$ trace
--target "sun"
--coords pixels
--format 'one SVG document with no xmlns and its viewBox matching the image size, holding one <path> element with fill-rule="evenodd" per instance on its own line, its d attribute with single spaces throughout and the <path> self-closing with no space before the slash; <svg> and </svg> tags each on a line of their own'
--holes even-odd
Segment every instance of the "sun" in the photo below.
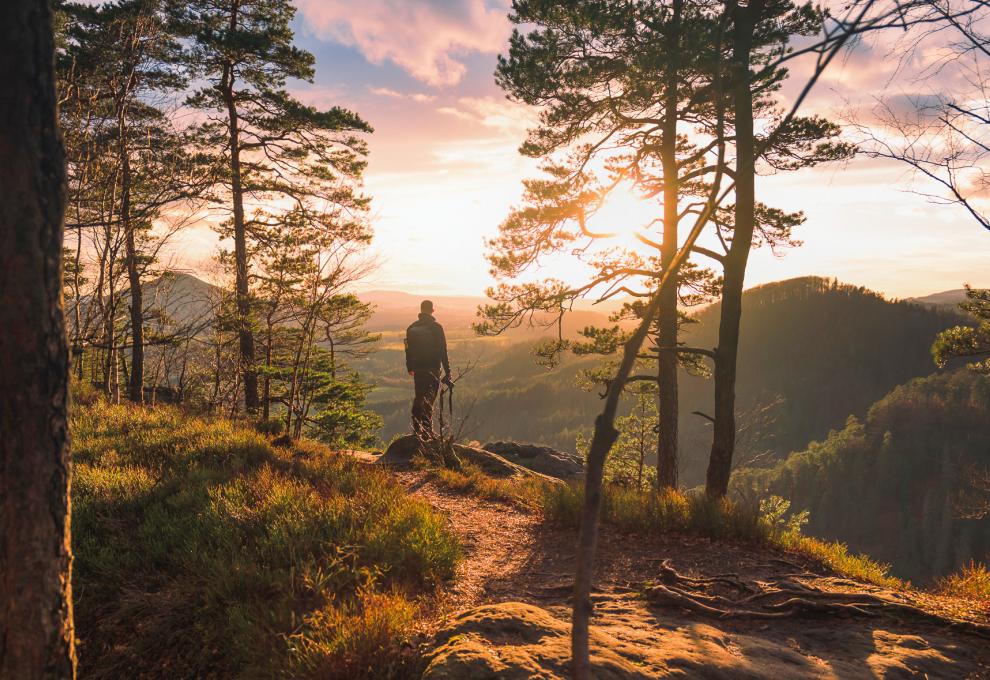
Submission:
<svg viewBox="0 0 990 680">
<path fill-rule="evenodd" d="M 588 229 L 598 233 L 606 233 L 616 241 L 616 245 L 629 246 L 638 243 L 637 234 L 643 234 L 652 239 L 657 232 L 657 219 L 662 216 L 662 205 L 654 199 L 644 199 L 635 190 L 631 184 L 621 184 L 611 191 L 601 208 L 587 220 Z"/>
</svg>

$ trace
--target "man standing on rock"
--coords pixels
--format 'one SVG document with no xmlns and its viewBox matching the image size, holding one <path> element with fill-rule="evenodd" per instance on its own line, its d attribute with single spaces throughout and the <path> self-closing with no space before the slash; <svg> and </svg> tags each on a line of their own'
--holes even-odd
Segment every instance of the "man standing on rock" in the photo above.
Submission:
<svg viewBox="0 0 990 680">
<path fill-rule="evenodd" d="M 446 341 L 443 328 L 433 317 L 434 306 L 430 300 L 424 300 L 421 304 L 421 312 L 417 321 L 408 327 L 405 340 L 406 369 L 414 379 L 415 395 L 412 407 L 412 421 L 414 434 L 423 442 L 436 438 L 433 428 L 433 412 L 441 381 L 440 368 L 444 371 L 444 383 L 450 383 L 450 369 Z"/>
</svg>

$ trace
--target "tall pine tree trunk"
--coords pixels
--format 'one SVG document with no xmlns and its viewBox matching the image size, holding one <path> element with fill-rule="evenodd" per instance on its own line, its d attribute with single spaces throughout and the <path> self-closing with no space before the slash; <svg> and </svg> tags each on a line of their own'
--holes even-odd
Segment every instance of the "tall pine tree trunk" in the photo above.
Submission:
<svg viewBox="0 0 990 680">
<path fill-rule="evenodd" d="M 752 97 L 749 68 L 753 28 L 763 5 L 762 0 L 753 0 L 746 7 L 737 6 L 733 35 L 733 76 L 736 149 L 735 226 L 729 251 L 724 261 L 724 275 L 714 373 L 714 431 L 706 482 L 706 494 L 713 498 L 723 497 L 727 493 L 734 452 L 736 430 L 735 417 L 735 388 L 744 281 L 755 225 L 755 147 Z"/>
<path fill-rule="evenodd" d="M 658 320 L 659 341 L 658 364 L 658 409 L 659 427 L 657 473 L 658 488 L 676 488 L 678 481 L 678 363 L 676 350 L 678 329 L 677 303 L 678 299 L 678 284 L 676 276 L 661 293 Z M 661 256 L 661 268 L 665 271 L 669 269 L 678 249 L 679 212 L 678 207 L 679 189 L 676 144 L 678 116 L 678 69 L 675 57 L 667 65 L 664 127 L 661 148 L 661 160 L 663 169 L 664 231 Z M 678 42 L 682 1 L 674 0 L 671 27 L 674 34 L 669 42 L 675 46 Z M 677 49 L 672 49 L 672 55 L 676 55 Z"/>
<path fill-rule="evenodd" d="M 67 419 L 69 361 L 62 301 L 62 255 L 65 196 L 65 158 L 57 132 L 51 9 L 48 0 L 4 0 L 0 5 L 0 77 L 5 87 L 0 99 L 0 255 L 0 607 L 0 677 L 21 680 L 75 677 L 75 661 L 70 576 L 71 554 L 70 546 L 69 459 Z"/>
<path fill-rule="evenodd" d="M 130 401 L 139 404 L 143 403 L 144 367 L 143 298 L 135 234 L 130 212 L 131 178 L 127 142 L 126 107 L 122 102 L 120 111 L 118 128 L 120 151 L 119 155 L 121 178 L 121 198 L 120 213 L 121 225 L 125 235 L 125 263 L 129 280 L 130 296 L 129 306 L 131 327 L 131 364 L 128 385 L 128 397 Z"/>
<path fill-rule="evenodd" d="M 255 363 L 255 345 L 252 324 L 252 314 L 249 290 L 247 240 L 243 201 L 243 188 L 240 161 L 239 123 L 234 91 L 234 75 L 233 64 L 227 64 L 223 80 L 224 94 L 228 116 L 229 144 L 235 254 L 235 298 L 238 320 L 238 334 L 240 358 L 243 375 L 246 411 L 254 414 L 259 406 L 258 378 Z M 239 3 L 234 1 L 230 9 L 229 29 L 232 35 L 237 31 Z"/>
</svg>

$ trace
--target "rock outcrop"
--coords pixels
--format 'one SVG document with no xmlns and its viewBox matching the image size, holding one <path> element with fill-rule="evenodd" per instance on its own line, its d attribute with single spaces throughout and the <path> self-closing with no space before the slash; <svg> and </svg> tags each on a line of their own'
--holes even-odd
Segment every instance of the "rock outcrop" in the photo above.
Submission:
<svg viewBox="0 0 990 680">
<path fill-rule="evenodd" d="M 494 453 L 512 462 L 544 474 L 566 480 L 581 477 L 584 473 L 584 466 L 581 458 L 577 454 L 559 451 L 550 447 L 514 442 L 497 441 L 485 444 L 482 448 L 487 451 Z"/>
<path fill-rule="evenodd" d="M 965 640 L 970 646 L 931 630 L 907 630 L 895 620 L 862 622 L 790 619 L 741 624 L 694 620 L 668 610 L 657 610 L 640 601 L 603 594 L 597 598 L 595 620 L 590 636 L 593 676 L 600 680 L 646 680 L 664 676 L 718 680 L 861 678 L 866 679 L 902 677 L 958 678 L 984 677 L 986 657 L 976 639 Z M 562 680 L 570 677 L 569 610 L 565 607 L 543 608 L 518 601 L 476 607 L 459 614 L 438 636 L 423 679 L 521 680 L 531 678 Z"/>
<path fill-rule="evenodd" d="M 491 477 L 503 479 L 516 478 L 539 477 L 551 482 L 560 482 L 559 478 L 516 463 L 496 453 L 480 448 L 453 443 L 453 450 L 459 459 L 477 466 L 483 472 Z M 380 464 L 396 467 L 408 467 L 415 456 L 420 452 L 423 445 L 415 435 L 406 435 L 393 440 L 383 455 L 377 459 Z"/>
</svg>

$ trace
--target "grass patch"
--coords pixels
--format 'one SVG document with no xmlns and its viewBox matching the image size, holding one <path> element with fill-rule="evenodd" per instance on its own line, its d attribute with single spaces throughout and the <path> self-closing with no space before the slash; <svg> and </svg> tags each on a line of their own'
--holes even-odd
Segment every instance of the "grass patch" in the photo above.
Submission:
<svg viewBox="0 0 990 680">
<path fill-rule="evenodd" d="M 713 501 L 702 495 L 666 490 L 658 492 L 637 490 L 606 483 L 602 494 L 601 521 L 621 530 L 636 533 L 687 533 L 714 538 L 732 538 L 757 541 L 767 540 L 769 532 L 759 518 L 759 514 L 728 500 Z M 547 521 L 575 528 L 579 525 L 584 496 L 583 482 L 573 482 L 565 485 L 547 485 L 543 490 L 541 508 Z"/>
<path fill-rule="evenodd" d="M 850 554 L 845 544 L 824 541 L 801 534 L 800 527 L 807 518 L 806 514 L 790 514 L 787 500 L 771 497 L 758 504 L 739 503 L 728 499 L 712 500 L 701 494 L 664 490 L 659 492 L 638 490 L 607 484 L 603 487 L 601 518 L 603 522 L 625 531 L 637 533 L 683 533 L 718 539 L 736 539 L 790 550 L 820 562 L 840 575 L 891 588 L 905 587 L 905 583 L 889 575 L 889 566 L 875 561 L 864 555 Z M 583 503 L 583 483 L 576 482 L 565 485 L 544 485 L 540 506 L 547 521 L 577 528 L 578 524 Z"/>
<path fill-rule="evenodd" d="M 990 572 L 985 565 L 972 561 L 968 565 L 964 566 L 957 572 L 938 580 L 936 584 L 937 590 L 940 594 L 977 601 L 983 606 L 990 609 Z"/>
<path fill-rule="evenodd" d="M 417 662 L 406 646 L 415 614 L 413 595 L 452 575 L 460 553 L 456 538 L 445 529 L 443 520 L 421 501 L 410 498 L 387 472 L 369 467 L 306 441 L 290 449 L 273 447 L 263 435 L 228 421 L 190 418 L 171 408 L 140 409 L 96 404 L 78 409 L 72 418 L 74 587 L 82 675 L 89 677 L 268 677 L 373 678 L 406 677 Z"/>
<path fill-rule="evenodd" d="M 824 541 L 816 538 L 800 535 L 786 537 L 776 543 L 780 546 L 820 562 L 841 576 L 891 589 L 901 589 L 909 587 L 908 583 L 889 574 L 889 565 L 875 561 L 865 554 L 851 554 L 844 543 Z"/>
<path fill-rule="evenodd" d="M 544 487 L 554 485 L 542 479 L 534 478 L 517 479 L 513 478 L 505 479 L 492 477 L 483 472 L 478 466 L 466 461 L 462 461 L 460 471 L 432 464 L 424 459 L 419 458 L 414 462 L 419 467 L 428 471 L 431 477 L 447 488 L 457 492 L 494 501 L 509 503 L 527 510 L 535 511 L 541 509 Z"/>
</svg>

